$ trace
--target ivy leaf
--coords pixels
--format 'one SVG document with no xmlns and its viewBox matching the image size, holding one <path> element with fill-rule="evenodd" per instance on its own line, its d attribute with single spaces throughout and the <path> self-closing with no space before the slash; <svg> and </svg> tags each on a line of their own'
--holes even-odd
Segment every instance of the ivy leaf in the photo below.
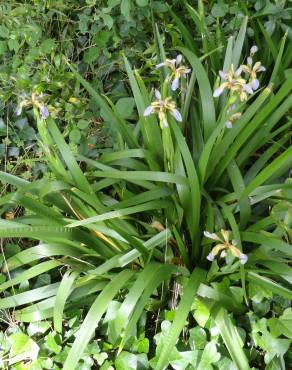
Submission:
<svg viewBox="0 0 292 370">
<path fill-rule="evenodd" d="M 122 0 L 121 5 L 121 14 L 124 15 L 126 19 L 129 19 L 130 18 L 131 4 L 131 0 Z"/>
<path fill-rule="evenodd" d="M 19 49 L 20 45 L 18 41 L 14 39 L 10 39 L 8 42 L 8 44 L 9 50 L 17 52 Z"/>
<path fill-rule="evenodd" d="M 56 44 L 55 45 L 55 40 L 51 38 L 48 38 L 41 43 L 40 48 L 42 53 L 47 54 L 51 53 L 51 51 L 55 48 Z"/>
<path fill-rule="evenodd" d="M 136 356 L 128 352 L 124 351 L 119 355 L 115 361 L 115 365 L 117 370 L 125 370 L 127 369 L 132 370 L 136 370 L 137 368 L 137 360 Z"/>
<path fill-rule="evenodd" d="M 193 315 L 195 319 L 201 327 L 204 327 L 210 316 L 210 311 L 208 307 L 200 300 L 199 299 L 195 299 L 192 309 L 193 307 L 195 310 L 193 314 Z"/>
<path fill-rule="evenodd" d="M 8 49 L 7 46 L 7 42 L 5 41 L 0 41 L 0 55 L 2 55 L 6 53 Z"/>
<path fill-rule="evenodd" d="M 185 351 L 183 352 L 179 352 L 179 358 L 174 360 L 170 361 L 170 363 L 173 369 L 178 370 L 182 370 L 187 369 L 189 364 L 196 365 L 196 364 L 198 360 L 198 351 Z"/>
<path fill-rule="evenodd" d="M 119 99 L 116 105 L 118 112 L 123 118 L 128 118 L 132 115 L 135 104 L 135 102 L 134 98 L 128 97 Z"/>
<path fill-rule="evenodd" d="M 221 3 L 220 5 L 216 3 L 216 4 L 213 5 L 211 12 L 212 16 L 217 18 L 224 17 L 227 13 L 228 9 L 228 5 L 224 4 Z"/>
<path fill-rule="evenodd" d="M 212 369 L 212 368 L 211 364 L 215 363 L 219 361 L 221 356 L 217 349 L 216 345 L 214 341 L 210 341 L 205 347 L 202 355 L 200 363 L 198 367 L 198 370 L 203 370 Z"/>
<path fill-rule="evenodd" d="M 265 363 L 268 364 L 276 357 L 282 356 L 286 353 L 290 346 L 292 340 L 286 339 L 281 339 L 275 338 L 275 336 L 270 333 L 267 328 L 267 320 L 264 318 L 252 324 L 252 337 L 254 341 L 255 345 L 259 347 L 266 352 L 264 358 Z"/>
<path fill-rule="evenodd" d="M 108 28 L 109 29 L 111 29 L 113 27 L 114 21 L 112 17 L 108 14 L 103 13 L 102 15 L 101 13 L 101 16 L 105 24 Z"/>
<path fill-rule="evenodd" d="M 204 329 L 198 326 L 194 328 L 192 328 L 189 332 L 189 343 L 192 350 L 197 349 L 197 350 L 204 349 L 205 345 L 206 345 L 207 339 L 206 333 Z"/>
<path fill-rule="evenodd" d="M 281 336 L 279 335 L 284 335 L 290 339 L 292 339 L 292 309 L 290 308 L 289 308 L 284 311 L 283 315 L 278 318 L 280 319 L 272 318 L 268 320 L 268 325 L 270 329 L 272 334 L 276 337 Z"/>
<path fill-rule="evenodd" d="M 88 24 L 90 19 L 87 15 L 83 14 L 79 15 L 79 21 L 78 26 L 80 33 L 85 34 L 87 32 L 88 28 Z"/>
<path fill-rule="evenodd" d="M 148 5 L 148 0 L 136 0 L 137 5 L 140 7 L 144 7 Z"/>
<path fill-rule="evenodd" d="M 101 48 L 106 46 L 112 34 L 112 32 L 104 30 L 102 30 L 95 35 L 94 40 L 95 44 Z"/>
<path fill-rule="evenodd" d="M 46 321 L 37 321 L 39 322 L 34 322 L 30 323 L 27 329 L 27 333 L 31 336 L 36 335 L 34 334 L 45 333 L 50 327 L 50 323 Z"/>
<path fill-rule="evenodd" d="M 79 129 L 77 128 L 75 128 L 70 132 L 69 137 L 70 141 L 76 144 L 78 144 L 80 141 L 81 137 L 81 133 Z"/>
<path fill-rule="evenodd" d="M 100 54 L 100 49 L 97 47 L 91 47 L 90 49 L 86 50 L 84 54 L 83 59 L 85 63 L 90 64 L 97 60 Z"/>
<path fill-rule="evenodd" d="M 57 354 L 59 354 L 61 351 L 62 347 L 57 343 L 56 338 L 56 333 L 54 332 L 50 332 L 46 337 L 46 341 L 45 343 L 48 349 Z"/>
<path fill-rule="evenodd" d="M 2 25 L 0 27 L 0 37 L 4 38 L 8 38 L 9 36 L 9 30 L 6 26 Z"/>
<path fill-rule="evenodd" d="M 39 347 L 36 342 L 32 340 L 29 336 L 23 333 L 14 333 L 16 334 L 12 334 L 9 338 L 10 344 L 11 342 L 11 347 L 9 355 L 9 365 L 25 360 L 27 360 L 31 361 L 36 360 L 38 355 L 39 349 Z"/>
</svg>

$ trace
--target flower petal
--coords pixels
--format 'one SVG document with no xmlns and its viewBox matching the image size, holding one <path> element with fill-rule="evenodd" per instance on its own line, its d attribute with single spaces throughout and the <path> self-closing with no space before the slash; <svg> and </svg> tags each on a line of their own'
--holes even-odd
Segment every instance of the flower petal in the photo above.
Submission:
<svg viewBox="0 0 292 370">
<path fill-rule="evenodd" d="M 245 84 L 244 83 L 243 88 L 247 93 L 252 94 L 253 94 L 253 90 L 252 87 L 247 84 Z"/>
<path fill-rule="evenodd" d="M 175 110 L 170 111 L 171 115 L 175 118 L 176 121 L 181 122 L 182 122 L 182 117 L 180 113 L 177 109 L 173 109 Z"/>
<path fill-rule="evenodd" d="M 253 61 L 251 57 L 248 57 L 247 59 L 247 63 L 250 67 L 252 65 Z"/>
<path fill-rule="evenodd" d="M 172 91 L 176 91 L 178 89 L 179 85 L 179 78 L 175 78 L 172 82 L 171 87 Z"/>
<path fill-rule="evenodd" d="M 223 235 L 223 238 L 225 242 L 226 243 L 228 244 L 229 243 L 230 235 L 230 231 L 222 229 L 220 230 L 222 237 Z"/>
<path fill-rule="evenodd" d="M 178 54 L 176 58 L 176 65 L 179 65 L 181 63 L 182 59 L 182 55 L 180 54 Z"/>
<path fill-rule="evenodd" d="M 232 122 L 230 121 L 226 121 L 225 124 L 226 128 L 231 129 L 233 126 Z"/>
<path fill-rule="evenodd" d="M 19 104 L 17 107 L 15 112 L 17 116 L 20 116 L 22 112 L 22 108 L 23 108 L 22 104 Z"/>
<path fill-rule="evenodd" d="M 260 84 L 258 79 L 255 79 L 251 81 L 251 85 L 253 90 L 257 90 L 258 89 Z"/>
<path fill-rule="evenodd" d="M 161 92 L 160 94 L 159 90 L 156 89 L 155 92 L 155 97 L 159 100 L 161 100 Z"/>
<path fill-rule="evenodd" d="M 266 68 L 265 67 L 261 65 L 258 69 L 257 72 L 262 72 L 266 71 Z"/>
<path fill-rule="evenodd" d="M 225 88 L 219 87 L 216 89 L 215 90 L 213 94 L 213 97 L 218 97 L 223 93 L 224 89 Z"/>
<path fill-rule="evenodd" d="M 241 264 L 245 264 L 247 262 L 248 258 L 249 257 L 245 254 L 241 253 L 239 257 L 239 258 Z"/>
<path fill-rule="evenodd" d="M 208 258 L 206 259 L 212 262 L 213 261 L 215 257 L 212 251 L 211 251 L 206 258 Z"/>
<path fill-rule="evenodd" d="M 49 113 L 48 109 L 45 105 L 41 105 L 40 108 L 40 114 L 43 120 L 44 119 L 45 119 L 49 117 Z"/>
<path fill-rule="evenodd" d="M 203 233 L 205 237 L 213 240 L 220 241 L 220 239 L 216 233 L 211 233 L 208 231 L 204 231 Z"/>
<path fill-rule="evenodd" d="M 227 78 L 227 74 L 224 72 L 220 70 L 219 71 L 219 75 L 222 79 L 226 79 Z"/>
<path fill-rule="evenodd" d="M 160 63 L 156 65 L 156 69 L 158 69 L 167 65 L 165 64 L 167 63 L 163 62 L 161 63 Z"/>
<path fill-rule="evenodd" d="M 160 123 L 162 129 L 163 129 L 168 127 L 168 123 L 166 118 L 164 118 Z"/>
<path fill-rule="evenodd" d="M 145 109 L 143 116 L 144 114 L 144 117 L 148 116 L 153 113 L 153 108 L 151 105 L 149 106 Z"/>
<path fill-rule="evenodd" d="M 235 72 L 235 76 L 238 77 L 241 75 L 242 71 L 242 67 L 239 67 Z"/>
<path fill-rule="evenodd" d="M 227 252 L 224 250 L 223 250 L 220 255 L 221 258 L 225 258 L 227 256 Z"/>
<path fill-rule="evenodd" d="M 256 53 L 258 51 L 258 47 L 255 45 L 253 45 L 250 50 L 250 54 L 252 55 Z"/>
</svg>

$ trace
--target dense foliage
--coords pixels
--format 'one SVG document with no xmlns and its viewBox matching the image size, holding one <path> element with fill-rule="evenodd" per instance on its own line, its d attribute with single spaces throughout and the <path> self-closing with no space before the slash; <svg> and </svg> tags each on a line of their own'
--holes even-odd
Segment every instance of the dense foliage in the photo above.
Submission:
<svg viewBox="0 0 292 370">
<path fill-rule="evenodd" d="M 276 370 L 292 368 L 291 254 L 292 229 L 291 134 L 291 115 L 292 97 L 290 8 L 288 1 L 192 1 L 110 0 L 78 2 L 73 1 L 31 1 L 21 5 L 13 1 L 3 5 L 0 31 L 1 117 L 0 122 L 2 171 L 0 177 L 2 184 L 0 232 L 1 242 L 0 308 L 1 312 L 0 363 L 3 369 L 116 369 L 120 370 L 141 369 L 259 369 Z"/>
</svg>

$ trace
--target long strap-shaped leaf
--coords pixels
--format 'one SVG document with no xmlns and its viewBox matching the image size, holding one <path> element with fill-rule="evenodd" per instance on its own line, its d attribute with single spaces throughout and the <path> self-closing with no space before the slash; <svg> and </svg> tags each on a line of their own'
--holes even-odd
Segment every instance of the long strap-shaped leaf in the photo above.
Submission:
<svg viewBox="0 0 292 370">
<path fill-rule="evenodd" d="M 63 370 L 73 370 L 77 367 L 79 359 L 80 359 L 96 328 L 102 316 L 106 310 L 109 304 L 118 292 L 125 284 L 129 280 L 134 273 L 129 270 L 124 270 L 115 277 L 103 290 L 96 299 L 85 318 L 79 330 L 75 340 L 66 360 L 63 367 Z"/>
<path fill-rule="evenodd" d="M 291 290 L 286 288 L 282 286 L 276 282 L 266 277 L 265 277 L 253 272 L 248 272 L 247 275 L 247 280 L 254 282 L 255 284 L 264 288 L 268 289 L 274 293 L 274 294 L 279 295 L 290 300 L 292 299 L 292 294 Z"/>
<path fill-rule="evenodd" d="M 117 171 L 94 171 L 94 175 L 98 177 L 117 178 L 130 181 L 136 182 L 139 180 L 153 181 L 171 183 L 178 183 L 184 185 L 188 185 L 188 180 L 183 176 L 171 173 L 154 171 L 121 171 L 115 170 Z"/>
<path fill-rule="evenodd" d="M 171 119 L 170 123 L 179 148 L 186 168 L 187 176 L 188 174 L 189 185 L 191 192 L 191 199 L 189 200 L 190 208 L 190 217 L 187 221 L 190 232 L 191 237 L 194 245 L 192 252 L 192 257 L 198 256 L 199 251 L 197 247 L 199 238 L 200 207 L 201 205 L 201 196 L 200 185 L 193 159 L 190 152 L 184 137 L 183 136 L 181 131 L 175 122 Z"/>
<path fill-rule="evenodd" d="M 12 308 L 41 300 L 50 297 L 54 296 L 56 293 L 59 283 L 56 283 L 48 285 L 38 288 L 34 289 L 8 297 L 1 299 L 0 300 L 0 309 Z"/>
<path fill-rule="evenodd" d="M 130 290 L 118 311 L 114 322 L 114 326 L 116 338 L 120 336 L 121 332 L 126 325 L 130 317 L 135 306 L 148 283 L 152 278 L 154 274 L 155 276 L 160 265 L 152 264 L 148 264 L 141 273 L 139 273 L 138 277 L 133 285 Z"/>
<path fill-rule="evenodd" d="M 82 230 L 78 229 L 71 229 L 66 227 L 56 226 L 30 226 L 17 223 L 13 221 L 0 220 L 0 237 L 24 237 L 51 242 L 57 241 L 66 244 L 66 239 L 75 241 L 79 241 L 87 245 L 94 247 L 94 250 L 98 252 L 102 256 L 106 258 L 112 257 L 113 254 L 110 249 L 108 249 L 106 245 L 93 235 L 87 233 Z"/>
<path fill-rule="evenodd" d="M 242 342 L 236 328 L 229 317 L 229 316 L 225 309 L 219 307 L 219 310 L 216 310 L 212 315 L 219 330 L 225 344 L 233 360 L 236 365 L 238 370 L 246 370 L 250 369 L 246 356 L 242 348 Z"/>
<path fill-rule="evenodd" d="M 245 186 L 242 176 L 241 172 L 235 160 L 232 160 L 227 169 L 229 177 L 238 199 L 238 204 L 240 212 L 240 226 L 242 230 L 247 224 L 249 220 L 251 213 L 251 209 L 249 199 L 248 197 L 243 198 L 239 200 L 241 194 L 244 190 Z"/>
<path fill-rule="evenodd" d="M 115 218 L 119 218 L 128 215 L 145 211 L 157 209 L 161 209 L 169 206 L 171 203 L 167 201 L 159 200 L 161 201 L 152 201 L 136 206 L 125 208 L 120 210 L 112 211 L 108 212 L 104 214 L 95 216 L 79 221 L 74 222 L 66 226 L 73 228 L 71 227 L 82 226 L 87 225 L 95 222 L 99 222 Z"/>
<path fill-rule="evenodd" d="M 57 267 L 61 265 L 62 264 L 58 261 L 53 260 L 49 260 L 36 265 L 28 269 L 17 275 L 13 278 L 12 279 L 5 282 L 0 285 L 0 292 L 1 292 L 7 289 L 12 286 L 16 285 L 24 281 L 31 279 L 36 276 L 40 275 Z"/>
<path fill-rule="evenodd" d="M 140 298 L 127 325 L 120 344 L 119 347 L 119 352 L 121 351 L 136 325 L 150 297 L 161 284 L 164 281 L 168 280 L 172 274 L 178 271 L 176 266 L 172 265 L 163 264 L 162 263 L 160 267 L 159 264 L 155 275 L 147 279 L 147 283 L 143 293 Z"/>
<path fill-rule="evenodd" d="M 61 282 L 57 292 L 54 308 L 54 327 L 56 331 L 61 332 L 62 330 L 62 318 L 65 305 L 67 299 L 71 291 L 72 286 L 75 280 L 78 276 L 78 272 L 73 272 L 69 270 L 64 275 Z"/>
<path fill-rule="evenodd" d="M 292 159 L 292 145 L 288 149 L 279 156 L 270 164 L 259 173 L 248 185 L 241 195 L 241 199 L 243 199 L 247 196 L 257 187 L 265 182 L 269 179 L 274 177 L 276 173 L 278 177 L 279 176 L 291 167 Z"/>
<path fill-rule="evenodd" d="M 198 81 L 201 98 L 202 108 L 203 121 L 204 125 L 204 137 L 206 141 L 211 134 L 215 127 L 216 123 L 214 103 L 212 92 L 208 77 L 206 72 L 199 58 L 193 53 L 187 49 L 181 47 L 177 49 L 179 50 L 186 56 L 194 71 L 196 75 Z"/>
<path fill-rule="evenodd" d="M 152 115 L 148 118 L 143 117 L 143 114 L 146 108 L 149 104 L 149 99 L 147 100 L 144 99 L 129 62 L 124 55 L 124 60 L 125 66 L 128 76 L 131 87 L 139 114 L 142 120 L 141 129 L 144 141 L 146 148 L 150 150 L 150 152 L 158 157 L 161 157 L 161 151 L 162 145 L 160 128 L 152 118 Z M 151 165 L 151 162 L 148 164 Z"/>
<path fill-rule="evenodd" d="M 265 232 L 266 233 L 250 232 L 245 231 L 247 232 L 242 232 L 241 237 L 243 241 L 251 242 L 257 244 L 262 244 L 265 249 L 272 249 L 280 251 L 287 254 L 288 256 L 292 256 L 292 250 L 291 245 L 288 244 L 283 241 L 276 238 L 273 234 Z"/>
<path fill-rule="evenodd" d="M 246 29 L 247 25 L 248 17 L 245 17 L 243 21 L 237 37 L 235 43 L 233 50 L 232 59 L 232 63 L 235 69 L 236 69 L 239 63 L 240 58 L 244 41 L 245 39 Z"/>
<path fill-rule="evenodd" d="M 79 242 L 76 246 L 74 245 L 63 245 L 60 243 L 50 243 L 46 244 L 40 244 L 34 247 L 23 250 L 18 253 L 7 259 L 5 266 L 3 268 L 4 272 L 10 271 L 24 265 L 40 259 L 47 258 L 53 256 L 68 256 L 79 257 L 84 254 L 98 257 L 98 255 L 96 252 L 83 246 Z"/>
<path fill-rule="evenodd" d="M 164 341 L 164 345 L 160 354 L 156 368 L 156 370 L 163 370 L 167 365 L 169 356 L 172 351 L 179 336 L 185 324 L 185 320 L 186 320 L 189 313 L 195 296 L 199 286 L 201 282 L 205 279 L 206 273 L 203 269 L 196 268 L 193 272 L 187 285 L 184 290 L 182 298 L 178 306 L 173 323 L 167 336 Z"/>
<path fill-rule="evenodd" d="M 90 185 L 87 179 L 80 168 L 78 164 L 69 147 L 65 141 L 61 133 L 55 123 L 53 119 L 47 119 L 47 126 L 66 164 L 77 187 L 83 191 L 92 195 L 94 194 L 93 190 Z"/>
</svg>

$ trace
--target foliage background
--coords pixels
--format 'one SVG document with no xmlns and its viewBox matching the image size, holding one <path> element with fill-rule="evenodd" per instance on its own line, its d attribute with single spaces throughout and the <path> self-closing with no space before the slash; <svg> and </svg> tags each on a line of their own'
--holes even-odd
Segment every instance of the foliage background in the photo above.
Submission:
<svg viewBox="0 0 292 370">
<path fill-rule="evenodd" d="M 2 191 L 0 232 L 3 268 L 1 278 L 2 310 L 1 355 L 12 369 L 73 368 L 72 346 L 89 342 L 80 357 L 77 368 L 127 369 L 162 368 L 167 359 L 173 369 L 235 369 L 238 363 L 259 369 L 283 369 L 291 366 L 291 184 L 289 169 L 291 162 L 291 70 L 291 31 L 288 27 L 291 17 L 290 1 L 233 1 L 189 2 L 194 11 L 183 1 L 167 1 L 174 11 L 168 9 L 166 2 L 152 1 L 99 1 L 29 1 L 21 5 L 13 1 L 1 5 L 0 47 L 1 67 L 1 139 Z M 268 70 L 261 82 L 263 86 L 273 81 L 274 89 L 270 96 L 266 89 L 242 108 L 245 115 L 235 135 L 231 132 L 214 143 L 206 169 L 208 178 L 199 195 L 202 201 L 200 231 L 230 228 L 249 253 L 249 262 L 244 272 L 232 258 L 226 265 L 216 262 L 211 265 L 205 260 L 210 244 L 204 239 L 192 244 L 184 203 L 175 184 L 186 185 L 182 177 L 196 175 L 203 148 L 207 142 L 203 124 L 194 132 L 191 121 L 205 122 L 206 108 L 214 106 L 219 126 L 224 102 L 214 103 L 210 93 L 226 58 L 231 35 L 244 38 L 242 56 L 255 43 L 261 47 L 260 58 Z M 177 167 L 173 176 L 162 161 L 154 164 L 141 149 L 148 149 L 153 156 L 160 149 L 146 140 L 137 123 L 143 107 L 150 103 L 153 85 L 158 87 L 163 79 L 154 66 L 167 54 L 173 55 L 181 47 L 195 74 L 189 83 L 194 92 L 191 103 L 177 95 L 177 100 L 187 113 L 185 132 L 189 150 L 184 145 L 177 131 L 172 131 L 173 144 L 184 162 L 184 169 Z M 41 94 L 52 115 L 46 127 L 31 107 L 24 108 L 20 116 L 15 115 L 23 95 Z M 102 316 L 95 336 L 84 339 L 83 335 L 94 325 L 85 315 L 93 308 L 94 317 Z M 129 339 L 121 351 L 117 333 L 128 328 Z M 128 327 L 122 308 L 123 301 L 132 308 Z M 247 186 L 251 204 L 242 201 L 238 193 Z M 126 123 L 124 132 L 117 130 L 112 120 Z M 200 250 L 200 258 L 193 264 L 192 248 Z M 58 308 L 63 317 L 52 311 L 56 294 Z M 101 234 L 118 245 L 118 253 L 107 240 L 100 238 Z M 69 235 L 63 225 L 76 222 Z M 225 148 L 228 154 L 219 162 L 217 156 Z M 194 266 L 209 272 L 203 279 Z M 204 279 L 195 300 L 196 282 Z M 250 16 L 247 29 L 241 28 L 246 16 Z M 88 221 L 97 214 L 102 218 L 96 223 Z M 238 168 L 228 167 L 228 160 L 237 162 Z M 202 58 L 195 65 L 191 52 Z M 142 254 L 136 259 L 132 257 L 133 249 Z M 211 36 L 205 44 L 202 30 Z M 87 219 L 87 225 L 79 225 L 80 218 Z M 199 80 L 202 71 L 203 67 L 205 81 Z M 97 311 L 106 302 L 104 312 Z M 99 239 L 93 238 L 92 233 L 99 233 Z M 265 131 L 261 124 L 268 119 Z M 188 162 L 189 151 L 194 164 Z M 247 146 L 248 138 L 253 135 L 253 140 Z M 188 319 L 178 323 L 179 316 Z M 132 145 L 138 139 L 140 146 Z"/>
</svg>

